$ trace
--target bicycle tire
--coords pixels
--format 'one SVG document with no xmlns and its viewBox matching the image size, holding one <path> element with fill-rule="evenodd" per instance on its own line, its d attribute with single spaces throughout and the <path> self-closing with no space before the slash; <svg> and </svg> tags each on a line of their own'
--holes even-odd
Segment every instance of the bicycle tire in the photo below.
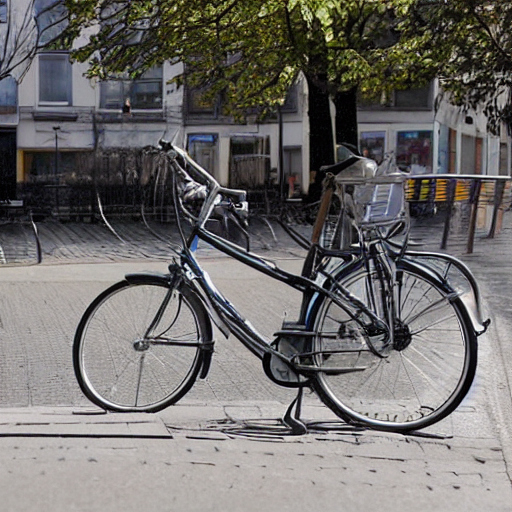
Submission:
<svg viewBox="0 0 512 512">
<path fill-rule="evenodd" d="M 318 373 L 312 381 L 312 387 L 321 399 L 333 412 L 346 421 L 379 430 L 405 433 L 427 427 L 446 417 L 458 407 L 470 389 L 475 375 L 477 362 L 477 340 L 467 312 L 460 299 L 445 285 L 417 266 L 400 261 L 398 270 L 404 274 L 400 304 L 400 319 L 392 350 L 387 357 L 379 357 L 369 351 L 339 353 L 330 355 L 328 364 L 321 355 L 317 356 L 317 364 L 358 366 L 366 369 L 344 374 Z M 364 337 L 354 322 L 346 321 L 346 314 L 328 298 L 321 301 L 310 321 L 310 327 L 320 334 L 315 337 L 313 351 L 341 348 L 350 340 L 354 349 L 364 348 Z M 359 297 L 369 302 L 365 290 L 367 273 L 362 269 L 349 269 L 338 274 L 337 280 Z M 337 328 L 337 341 L 327 340 L 326 333 Z"/>
<path fill-rule="evenodd" d="M 73 349 L 73 363 L 76 378 L 85 396 L 95 404 L 107 410 L 123 412 L 156 412 L 178 401 L 188 392 L 195 381 L 204 362 L 206 342 L 211 349 L 212 329 L 204 307 L 193 291 L 183 286 L 176 290 L 154 330 L 158 335 L 176 341 L 191 342 L 190 346 L 145 343 L 144 335 L 169 289 L 165 282 L 158 283 L 148 278 L 148 281 L 133 283 L 122 281 L 115 284 L 99 295 L 90 305 L 82 317 L 75 335 Z"/>
</svg>

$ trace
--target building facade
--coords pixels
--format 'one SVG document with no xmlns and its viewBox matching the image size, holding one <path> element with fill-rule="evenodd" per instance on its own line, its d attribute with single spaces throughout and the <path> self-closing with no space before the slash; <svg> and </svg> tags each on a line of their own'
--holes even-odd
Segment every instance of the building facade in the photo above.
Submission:
<svg viewBox="0 0 512 512">
<path fill-rule="evenodd" d="M 90 166 L 98 166 L 97 155 L 127 148 L 134 149 L 157 144 L 160 138 L 167 138 L 184 147 L 224 185 L 254 187 L 265 186 L 269 180 L 277 181 L 281 150 L 286 183 L 292 181 L 296 190 L 307 190 L 309 182 L 307 112 L 307 94 L 303 82 L 299 80 L 280 114 L 258 123 L 249 116 L 244 124 L 222 115 L 219 106 L 202 102 L 200 94 L 169 82 L 181 70 L 181 66 L 167 63 L 146 73 L 138 80 L 99 81 L 85 77 L 86 65 L 70 62 L 68 52 L 53 51 L 41 53 L 35 58 L 21 83 L 8 79 L 0 82 L 0 147 L 5 160 L 2 182 L 11 198 L 18 183 L 54 182 L 62 184 L 91 174 Z"/>
<path fill-rule="evenodd" d="M 258 123 L 248 115 L 243 124 L 223 115 L 221 105 L 215 100 L 206 100 L 202 92 L 179 87 L 170 80 L 183 71 L 182 65 L 166 63 L 150 70 L 137 80 L 101 81 L 85 78 L 86 65 L 71 62 L 67 51 L 49 51 L 37 54 L 20 84 L 10 77 L 0 81 L 0 180 L 3 199 L 20 196 L 20 185 L 43 183 L 48 187 L 57 189 L 71 183 L 90 182 L 92 178 L 125 183 L 135 179 L 137 164 L 132 153 L 148 145 L 156 145 L 160 138 L 167 138 L 188 149 L 192 156 L 224 185 L 243 188 L 256 188 L 283 183 L 285 192 L 290 196 L 306 193 L 310 182 L 309 154 L 308 92 L 305 80 L 299 79 L 290 92 L 285 104 L 275 116 Z M 397 92 L 380 105 L 359 105 L 360 151 L 378 161 L 389 151 L 395 152 L 398 164 L 416 174 L 441 173 L 511 175 L 511 137 L 505 127 L 499 137 L 487 133 L 485 116 L 480 113 L 464 113 L 439 98 L 439 86 L 436 82 L 423 89 Z M 7 20 L 0 0 L 0 31 Z"/>
<path fill-rule="evenodd" d="M 359 111 L 359 129 L 360 149 L 378 162 L 386 152 L 394 151 L 398 164 L 415 174 L 441 174 L 448 173 L 472 175 L 474 174 L 511 176 L 511 145 L 510 128 L 502 125 L 499 136 L 488 133 L 486 117 L 480 112 L 466 112 L 452 105 L 442 97 L 437 80 L 427 87 L 405 91 L 396 91 L 391 98 L 379 105 L 361 105 Z"/>
</svg>

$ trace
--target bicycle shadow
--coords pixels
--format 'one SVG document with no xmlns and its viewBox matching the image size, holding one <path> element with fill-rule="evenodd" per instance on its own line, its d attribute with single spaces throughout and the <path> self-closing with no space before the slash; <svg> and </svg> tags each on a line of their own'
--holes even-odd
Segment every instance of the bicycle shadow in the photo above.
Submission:
<svg viewBox="0 0 512 512">
<path fill-rule="evenodd" d="M 289 425 L 284 418 L 271 418 L 237 419 L 229 417 L 217 420 L 208 420 L 204 425 L 197 427 L 165 424 L 170 433 L 176 432 L 185 433 L 189 437 L 217 434 L 222 434 L 229 438 L 241 438 L 259 441 L 283 441 L 290 439 L 310 436 L 323 440 L 335 441 L 344 437 L 351 437 L 353 442 L 367 434 L 379 432 L 363 426 L 351 425 L 339 420 L 300 420 L 306 429 L 300 431 L 293 425 Z M 413 431 L 403 434 L 394 434 L 404 437 L 415 437 L 435 439 L 448 439 L 454 436 L 438 433 L 430 433 L 419 431 Z M 389 432 L 380 432 L 382 434 L 393 434 Z"/>
</svg>

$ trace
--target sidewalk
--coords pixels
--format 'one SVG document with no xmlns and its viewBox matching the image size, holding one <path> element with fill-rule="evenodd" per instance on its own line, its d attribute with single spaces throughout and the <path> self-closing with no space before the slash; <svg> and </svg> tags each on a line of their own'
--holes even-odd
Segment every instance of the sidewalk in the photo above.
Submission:
<svg viewBox="0 0 512 512">
<path fill-rule="evenodd" d="M 310 433 L 303 436 L 287 436 L 279 421 L 294 393 L 267 383 L 260 366 L 246 351 L 236 351 L 231 339 L 221 344 L 215 356 L 209 381 L 201 382 L 177 405 L 156 414 L 104 414 L 90 405 L 77 391 L 68 354 L 74 326 L 88 301 L 109 283 L 119 279 L 127 269 L 166 268 L 164 259 L 154 262 L 133 255 L 118 263 L 77 264 L 78 246 L 60 248 L 59 259 L 68 254 L 67 264 L 0 269 L 0 462 L 0 500 L 2 512 L 63 511 L 257 511 L 403 511 L 512 511 L 512 488 L 509 476 L 512 470 L 510 389 L 512 345 L 509 340 L 512 324 L 509 299 L 512 282 L 512 228 L 507 228 L 493 240 L 476 240 L 474 255 L 462 256 L 478 277 L 487 309 L 493 320 L 490 330 L 480 340 L 480 358 L 475 386 L 456 412 L 418 437 L 357 430 L 344 426 L 313 396 L 307 396 L 302 417 L 312 426 Z M 259 303 L 263 323 L 268 321 L 279 297 L 272 294 L 269 304 L 262 304 L 260 297 L 268 296 L 268 289 L 251 275 L 210 257 L 206 263 L 213 279 L 226 286 L 248 282 L 255 290 L 242 306 L 249 308 Z M 278 253 L 282 265 L 301 265 L 290 253 Z M 433 236 L 422 230 L 429 247 L 436 246 Z M 108 255 L 123 252 L 111 242 Z M 96 261 L 92 252 L 84 261 Z"/>
<path fill-rule="evenodd" d="M 92 408 L 73 409 L 62 408 L 5 409 L 0 412 L 2 476 L 1 483 L 2 511 L 141 511 L 279 511 L 326 510 L 368 511 L 376 507 L 381 511 L 511 511 L 512 495 L 499 443 L 489 432 L 482 434 L 481 425 L 468 425 L 462 414 L 479 424 L 482 416 L 466 406 L 466 412 L 457 412 L 461 417 L 454 437 L 417 437 L 353 430 L 336 422 L 323 432 L 320 426 L 305 436 L 291 437 L 280 432 L 275 421 L 283 412 L 283 404 L 271 402 L 252 402 L 220 404 L 196 404 L 185 401 L 158 414 L 100 414 Z M 304 418 L 325 421 L 334 419 L 322 406 L 309 404 L 304 411 Z"/>
</svg>

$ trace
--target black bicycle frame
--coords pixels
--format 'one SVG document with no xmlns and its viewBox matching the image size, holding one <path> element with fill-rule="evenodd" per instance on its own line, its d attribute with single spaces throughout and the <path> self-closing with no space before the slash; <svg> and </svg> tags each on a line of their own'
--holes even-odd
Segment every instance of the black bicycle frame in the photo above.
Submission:
<svg viewBox="0 0 512 512">
<path fill-rule="evenodd" d="M 329 286 L 325 286 L 309 278 L 287 272 L 261 257 L 244 251 L 239 247 L 202 228 L 197 228 L 181 255 L 181 267 L 186 269 L 185 278 L 192 285 L 207 304 L 209 311 L 215 313 L 212 318 L 221 331 L 226 335 L 231 332 L 250 350 L 261 359 L 268 352 L 283 357 L 270 346 L 270 342 L 260 335 L 249 322 L 241 316 L 234 306 L 220 293 L 204 270 L 200 266 L 191 247 L 195 247 L 196 239 L 203 240 L 213 247 L 243 263 L 303 293 L 303 299 L 299 323 L 305 320 L 310 303 L 318 295 L 331 298 L 338 306 L 345 310 L 350 317 L 359 323 L 365 325 L 361 317 L 362 312 L 368 317 L 367 326 L 371 323 L 385 332 L 389 332 L 387 324 L 341 284 L 329 282 Z M 343 254 L 347 259 L 354 260 L 351 253 Z M 336 255 L 341 256 L 342 252 Z"/>
<path fill-rule="evenodd" d="M 279 268 L 273 263 L 207 230 L 205 225 L 215 205 L 214 196 L 218 193 L 238 192 L 221 187 L 213 180 L 214 186 L 208 195 L 190 235 L 186 238 L 181 225 L 181 216 L 176 177 L 174 177 L 173 189 L 175 213 L 179 232 L 184 246 L 180 256 L 182 262 L 170 266 L 171 273 L 181 272 L 182 278 L 192 286 L 205 303 L 214 322 L 225 336 L 232 333 L 252 352 L 261 359 L 267 354 L 271 353 L 289 362 L 287 358 L 272 347 L 271 342 L 264 338 L 236 309 L 221 293 L 215 286 L 208 275 L 201 267 L 194 254 L 199 239 L 227 255 L 248 266 L 301 292 L 303 296 L 299 322 L 305 323 L 311 302 L 320 296 L 329 298 L 355 321 L 364 327 L 371 325 L 385 333 L 389 332 L 388 323 L 380 318 L 359 299 L 350 293 L 343 285 L 327 280 L 314 280 L 318 266 L 310 263 L 314 261 L 321 261 L 323 257 L 335 256 L 346 262 L 354 260 L 358 251 L 326 251 L 317 244 L 312 244 L 304 264 L 304 272 L 300 275 L 293 274 Z M 175 159 L 173 164 L 178 166 L 181 172 L 186 173 Z M 368 321 L 365 325 L 364 316 Z"/>
</svg>

